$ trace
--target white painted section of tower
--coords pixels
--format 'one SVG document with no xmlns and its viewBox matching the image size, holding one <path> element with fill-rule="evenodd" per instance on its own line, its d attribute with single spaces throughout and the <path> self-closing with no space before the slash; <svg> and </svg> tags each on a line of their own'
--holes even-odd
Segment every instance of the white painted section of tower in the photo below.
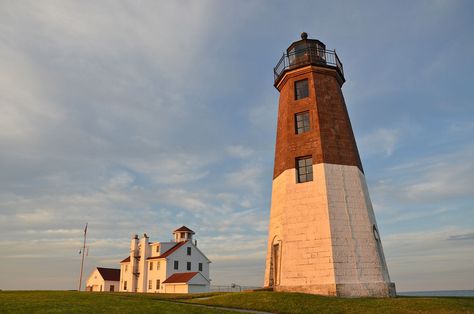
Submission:
<svg viewBox="0 0 474 314">
<path fill-rule="evenodd" d="M 276 263 L 277 269 L 274 273 L 274 290 L 304 292 L 328 295 L 355 296 L 388 296 L 394 293 L 394 285 L 391 284 L 380 241 L 374 235 L 375 218 L 364 175 L 356 166 L 325 164 L 313 164 L 313 182 L 296 183 L 295 169 L 288 169 L 274 179 L 272 189 L 272 198 L 265 280 L 265 285 L 270 287 L 270 262 L 272 254 L 272 245 L 280 243 L 280 251 Z"/>
</svg>

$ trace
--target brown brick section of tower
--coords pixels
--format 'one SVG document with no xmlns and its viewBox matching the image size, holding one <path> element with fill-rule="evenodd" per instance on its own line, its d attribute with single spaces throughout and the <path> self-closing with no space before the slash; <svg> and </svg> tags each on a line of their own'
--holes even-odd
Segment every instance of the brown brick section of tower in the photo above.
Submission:
<svg viewBox="0 0 474 314">
<path fill-rule="evenodd" d="M 287 73 L 277 87 L 280 91 L 278 121 L 275 154 L 274 179 L 285 170 L 295 168 L 295 158 L 312 155 L 313 164 L 325 163 L 357 166 L 362 172 L 363 170 L 341 88 L 341 83 L 335 70 L 312 66 L 308 66 Z M 300 134 L 295 133 L 295 113 L 310 111 L 310 131 Z M 309 97 L 295 101 L 294 81 L 308 79 Z"/>
</svg>

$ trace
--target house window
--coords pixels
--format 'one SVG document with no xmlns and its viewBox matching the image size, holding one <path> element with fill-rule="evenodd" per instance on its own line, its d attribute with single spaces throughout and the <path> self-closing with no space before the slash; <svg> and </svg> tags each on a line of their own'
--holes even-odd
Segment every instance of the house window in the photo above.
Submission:
<svg viewBox="0 0 474 314">
<path fill-rule="evenodd" d="M 149 280 L 148 285 L 148 289 L 150 289 L 151 291 L 152 287 L 152 280 Z"/>
<path fill-rule="evenodd" d="M 204 264 L 200 263 L 198 265 L 198 270 L 201 271 L 202 271 L 203 267 L 203 265 Z"/>
<path fill-rule="evenodd" d="M 191 256 L 191 247 L 187 247 L 187 255 L 190 256 Z"/>
<path fill-rule="evenodd" d="M 309 131 L 310 127 L 309 111 L 305 112 L 303 112 L 295 114 L 295 124 L 296 134 L 300 134 Z"/>
<path fill-rule="evenodd" d="M 128 264 L 125 265 L 125 270 L 123 271 L 127 272 L 128 268 Z"/>
<path fill-rule="evenodd" d="M 149 266 L 149 270 L 153 270 L 153 262 L 150 262 Z"/>
<path fill-rule="evenodd" d="M 124 281 L 123 286 L 123 288 L 126 292 L 127 290 L 127 281 Z"/>
<path fill-rule="evenodd" d="M 158 280 L 160 279 L 156 280 L 156 290 L 159 290 L 160 288 L 160 280 Z"/>
<path fill-rule="evenodd" d="M 157 264 L 157 270 L 160 270 L 160 261 L 158 261 Z"/>
<path fill-rule="evenodd" d="M 185 237 L 185 233 L 183 232 L 180 233 L 180 238 L 184 239 Z"/>
<path fill-rule="evenodd" d="M 177 270 L 178 270 L 179 266 L 179 261 L 174 261 L 174 269 Z"/>
<path fill-rule="evenodd" d="M 312 165 L 312 158 L 310 155 L 309 157 L 305 157 L 297 158 L 296 162 L 297 178 L 297 182 L 300 183 L 311 181 L 313 180 Z"/>
<path fill-rule="evenodd" d="M 191 262 L 187 262 L 187 270 L 191 270 Z"/>
<path fill-rule="evenodd" d="M 294 85 L 295 89 L 295 100 L 306 98 L 309 96 L 308 84 L 308 80 L 307 79 L 303 79 L 305 80 L 296 81 Z"/>
<path fill-rule="evenodd" d="M 160 248 L 158 244 L 156 247 L 156 252 L 159 253 L 159 248 Z"/>
</svg>

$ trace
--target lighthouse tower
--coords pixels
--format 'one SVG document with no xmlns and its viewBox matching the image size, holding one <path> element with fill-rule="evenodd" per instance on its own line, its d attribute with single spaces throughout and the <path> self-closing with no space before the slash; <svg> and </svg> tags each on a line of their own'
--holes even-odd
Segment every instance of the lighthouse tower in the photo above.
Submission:
<svg viewBox="0 0 474 314">
<path fill-rule="evenodd" d="M 379 234 L 363 170 L 341 88 L 345 80 L 342 64 L 334 51 L 328 50 L 320 40 L 308 39 L 306 32 L 301 34 L 302 39 L 291 44 L 274 69 L 275 86 L 280 93 L 268 243 L 265 278 L 265 286 L 278 291 L 289 291 L 338 296 L 395 296 L 395 286 L 390 280 Z"/>
</svg>

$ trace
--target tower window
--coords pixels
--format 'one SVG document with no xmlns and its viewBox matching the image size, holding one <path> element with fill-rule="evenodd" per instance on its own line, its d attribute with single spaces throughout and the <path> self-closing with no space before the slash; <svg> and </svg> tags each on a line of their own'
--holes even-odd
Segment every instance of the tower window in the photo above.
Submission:
<svg viewBox="0 0 474 314">
<path fill-rule="evenodd" d="M 156 290 L 159 290 L 160 288 L 160 280 L 158 280 L 160 279 L 156 280 Z"/>
<path fill-rule="evenodd" d="M 374 237 L 376 241 L 380 241 L 380 237 L 376 226 L 374 225 L 373 224 L 373 229 Z"/>
<path fill-rule="evenodd" d="M 153 270 L 153 262 L 150 262 L 149 266 L 149 270 Z"/>
<path fill-rule="evenodd" d="M 148 285 L 148 289 L 150 289 L 151 291 L 152 287 L 152 280 L 149 280 Z"/>
<path fill-rule="evenodd" d="M 300 134 L 309 131 L 310 127 L 310 125 L 309 112 L 301 112 L 303 113 L 299 113 L 295 114 L 295 124 L 296 134 Z"/>
<path fill-rule="evenodd" d="M 295 85 L 295 100 L 306 98 L 309 96 L 308 84 L 308 80 L 307 79 L 303 79 L 305 80 L 296 81 L 294 87 Z"/>
<path fill-rule="evenodd" d="M 297 172 L 297 182 L 300 183 L 311 181 L 313 180 L 312 165 L 312 158 L 310 155 L 309 157 L 305 157 L 297 158 L 296 162 Z"/>
</svg>

